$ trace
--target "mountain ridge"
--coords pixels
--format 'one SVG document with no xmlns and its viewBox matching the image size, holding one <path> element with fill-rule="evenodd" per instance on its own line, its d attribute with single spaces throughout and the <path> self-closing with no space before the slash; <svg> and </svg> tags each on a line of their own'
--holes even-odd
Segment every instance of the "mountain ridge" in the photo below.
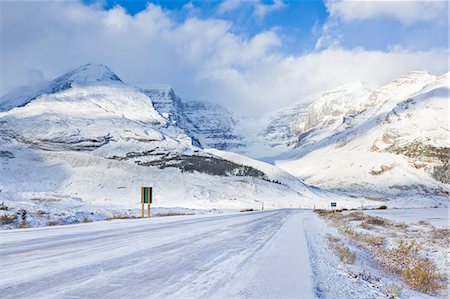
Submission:
<svg viewBox="0 0 450 299">
<path fill-rule="evenodd" d="M 442 139 L 438 145 L 428 142 L 415 143 L 408 136 L 417 136 L 407 130 L 412 119 L 426 119 L 433 115 L 436 131 L 419 124 L 419 132 L 426 132 L 438 139 L 444 135 L 445 130 L 439 120 L 449 108 L 441 105 L 448 94 L 448 74 L 438 77 L 422 72 L 412 72 L 378 89 L 369 89 L 359 82 L 353 82 L 324 93 L 317 98 L 294 104 L 258 118 L 238 118 L 220 105 L 201 102 L 182 101 L 169 85 L 140 88 L 126 84 L 105 65 L 85 65 L 55 79 L 51 92 L 39 94 L 23 105 L 0 112 L 0 161 L 4 171 L 11 177 L 0 182 L 1 195 L 14 201 L 18 198 L 29 200 L 34 197 L 82 198 L 82 202 L 105 204 L 109 201 L 124 205 L 130 204 L 124 198 L 128 196 L 137 197 L 136 184 L 145 184 L 145 177 L 157 178 L 166 205 L 192 207 L 232 207 L 259 206 L 257 196 L 272 200 L 274 207 L 292 206 L 317 207 L 326 206 L 330 196 L 351 207 L 358 204 L 359 198 L 391 199 L 394 206 L 402 198 L 409 201 L 425 195 L 429 204 L 446 203 L 445 196 L 449 194 L 447 147 Z M 22 171 L 25 161 L 44 174 L 48 181 L 56 183 L 39 187 L 39 172 L 24 175 Z M 33 182 L 27 194 L 18 191 L 18 182 Z M 112 166 L 114 174 L 100 178 L 102 171 L 107 172 Z M 111 190 L 102 195 L 101 190 L 106 186 Z M 75 185 L 85 186 L 82 193 Z M 187 196 L 188 201 L 182 203 L 179 199 Z M 271 165 L 248 157 L 271 162 Z M 53 168 L 46 165 L 59 165 Z"/>
</svg>

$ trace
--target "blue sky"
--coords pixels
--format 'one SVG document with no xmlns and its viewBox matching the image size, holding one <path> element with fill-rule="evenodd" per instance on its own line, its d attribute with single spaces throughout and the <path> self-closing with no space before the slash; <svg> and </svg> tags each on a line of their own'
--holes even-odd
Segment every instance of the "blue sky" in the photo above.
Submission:
<svg viewBox="0 0 450 299">
<path fill-rule="evenodd" d="M 283 52 L 293 54 L 313 50 L 320 33 L 317 29 L 321 27 L 326 20 L 328 15 L 324 2 L 320 0 L 294 1 L 283 1 L 284 7 L 271 13 L 259 18 L 255 18 L 253 11 L 252 1 L 244 1 L 240 8 L 226 13 L 219 13 L 218 11 L 222 2 L 205 0 L 193 1 L 159 0 L 151 2 L 172 13 L 175 19 L 181 22 L 187 18 L 194 16 L 205 19 L 213 17 L 229 21 L 233 24 L 232 31 L 237 34 L 243 35 L 249 37 L 259 32 L 276 28 L 283 37 Z M 146 9 L 148 0 L 111 0 L 107 1 L 85 0 L 84 2 L 88 4 L 93 4 L 98 3 L 106 10 L 110 9 L 118 5 L 124 8 L 129 14 L 134 15 Z M 260 2 L 265 5 L 270 5 L 274 2 L 270 0 L 265 0 Z M 188 9 L 191 4 L 196 9 Z"/>
<path fill-rule="evenodd" d="M 348 1 L 342 0 L 312 1 L 265 0 L 139 1 L 106 0 L 28 1 L 7 1 L 1 1 L 1 95 L 20 85 L 29 85 L 52 79 L 80 65 L 88 63 L 104 63 L 127 83 L 138 86 L 147 86 L 155 83 L 172 85 L 184 100 L 204 100 L 220 103 L 235 111 L 270 111 L 296 102 L 308 100 L 315 95 L 351 81 L 359 80 L 370 87 L 380 86 L 411 70 L 424 69 L 438 75 L 448 71 L 449 48 L 448 43 L 448 1 Z"/>
<path fill-rule="evenodd" d="M 232 31 L 237 34 L 249 37 L 263 31 L 274 29 L 283 37 L 282 51 L 287 54 L 299 54 L 315 50 L 317 40 L 321 34 L 321 28 L 330 16 L 324 1 L 320 0 L 309 0 L 283 1 L 283 7 L 259 18 L 254 16 L 252 4 L 256 1 L 245 0 L 239 8 L 225 13 L 219 12 L 222 1 L 212 1 L 204 0 L 200 1 L 158 0 L 151 2 L 160 6 L 173 14 L 174 18 L 181 22 L 188 18 L 193 16 L 204 19 L 213 17 L 229 21 L 233 24 Z M 342 36 L 341 46 L 348 48 L 363 48 L 369 50 L 384 50 L 397 45 L 412 49 L 423 50 L 436 47 L 448 48 L 448 25 L 446 21 L 440 23 L 423 20 L 406 24 L 397 18 L 389 15 L 380 15 L 373 18 L 342 23 L 334 29 L 335 33 Z M 149 0 L 110 0 L 106 1 L 84 0 L 88 4 L 99 3 L 106 11 L 118 5 L 122 7 L 132 16 L 146 9 Z M 259 2 L 268 6 L 273 5 L 273 0 L 263 0 Z"/>
</svg>

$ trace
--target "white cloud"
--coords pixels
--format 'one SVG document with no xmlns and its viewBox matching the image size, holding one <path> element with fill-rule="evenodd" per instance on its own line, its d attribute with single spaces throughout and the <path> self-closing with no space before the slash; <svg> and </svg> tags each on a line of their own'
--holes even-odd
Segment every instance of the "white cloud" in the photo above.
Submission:
<svg viewBox="0 0 450 299">
<path fill-rule="evenodd" d="M 260 3 L 256 3 L 254 12 L 255 16 L 257 16 L 262 18 L 267 14 L 271 12 L 279 10 L 285 7 L 285 5 L 282 0 L 274 0 L 272 4 L 268 4 L 268 5 Z"/>
<path fill-rule="evenodd" d="M 219 14 L 231 12 L 241 7 L 241 6 L 248 5 L 253 7 L 253 16 L 260 18 L 264 18 L 267 14 L 281 9 L 287 6 L 280 0 L 273 0 L 273 3 L 269 4 L 265 4 L 258 0 L 225 0 L 219 5 L 218 10 Z"/>
<path fill-rule="evenodd" d="M 423 68 L 439 74 L 447 71 L 448 50 L 410 51 L 395 47 L 389 52 L 356 50 L 330 49 L 297 56 L 285 56 L 278 51 L 282 45 L 282 40 L 275 30 L 265 31 L 248 38 L 231 32 L 232 24 L 224 20 L 189 17 L 179 24 L 172 18 L 171 14 L 152 4 L 135 16 L 130 16 L 120 6 L 104 12 L 99 6 L 89 6 L 76 2 L 9 2 L 2 4 L 3 13 L 1 21 L 1 48 L 2 94 L 12 88 L 35 80 L 25 75 L 31 70 L 42 70 L 48 79 L 56 77 L 69 70 L 85 63 L 105 63 L 126 82 L 137 85 L 147 85 L 153 83 L 165 83 L 173 85 L 176 91 L 187 99 L 201 99 L 218 102 L 238 112 L 254 112 L 271 110 L 306 98 L 311 94 L 321 92 L 352 80 L 361 80 L 373 85 L 378 85 L 394 79 L 403 73 L 416 68 Z"/>
<path fill-rule="evenodd" d="M 219 5 L 218 10 L 218 12 L 222 14 L 225 13 L 233 11 L 240 7 L 241 5 L 245 3 L 243 0 L 225 0 Z"/>
<path fill-rule="evenodd" d="M 448 1 L 411 1 L 399 0 L 395 1 L 385 0 L 360 0 L 356 1 L 352 0 L 329 0 L 325 2 L 331 18 L 332 17 L 337 17 L 345 22 L 375 18 L 385 16 L 397 19 L 398 20 L 405 24 L 411 24 L 418 21 L 428 21 L 447 22 L 448 12 Z"/>
</svg>

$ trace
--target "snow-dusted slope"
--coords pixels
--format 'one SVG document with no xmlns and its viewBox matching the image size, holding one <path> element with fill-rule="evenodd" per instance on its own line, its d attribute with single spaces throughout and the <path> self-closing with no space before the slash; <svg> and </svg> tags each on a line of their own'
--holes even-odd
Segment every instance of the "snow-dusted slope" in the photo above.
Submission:
<svg viewBox="0 0 450 299">
<path fill-rule="evenodd" d="M 263 116 L 255 117 L 246 117 L 241 120 L 241 130 L 244 136 L 244 146 L 232 150 L 251 157 L 264 160 L 269 162 L 273 162 L 275 157 L 282 153 L 288 153 L 294 150 L 300 142 L 304 142 L 305 137 L 320 130 L 320 135 L 327 136 L 334 130 L 341 125 L 344 116 L 355 114 L 365 109 L 363 102 L 369 94 L 369 90 L 360 82 L 353 82 L 339 87 L 323 94 L 314 100 L 307 99 Z"/>
<path fill-rule="evenodd" d="M 338 97 L 337 101 L 326 101 L 323 97 L 312 103 L 309 109 L 309 128 L 293 150 L 276 156 L 276 165 L 314 185 L 350 192 L 354 194 L 374 194 L 374 197 L 405 198 L 419 195 L 446 199 L 450 190 L 448 183 L 448 157 L 450 153 L 448 121 L 449 110 L 448 101 L 448 74 L 436 77 L 421 71 L 414 71 L 377 90 L 360 92 L 349 97 Z"/>
<path fill-rule="evenodd" d="M 65 90 L 69 88 L 73 85 L 90 83 L 95 82 L 122 82 L 120 78 L 115 74 L 106 66 L 102 64 L 86 64 L 63 75 L 50 82 L 45 82 L 32 86 L 25 86 L 17 88 L 0 98 L 0 111 L 5 111 L 15 107 L 23 106 L 39 96 L 45 94 L 57 93 L 57 92 Z"/>
</svg>

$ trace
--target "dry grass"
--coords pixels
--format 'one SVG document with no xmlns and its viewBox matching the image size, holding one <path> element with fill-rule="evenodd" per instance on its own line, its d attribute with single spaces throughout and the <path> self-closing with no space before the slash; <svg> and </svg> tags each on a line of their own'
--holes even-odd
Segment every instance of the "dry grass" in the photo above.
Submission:
<svg viewBox="0 0 450 299">
<path fill-rule="evenodd" d="M 438 293 L 438 290 L 446 286 L 446 278 L 441 274 L 437 272 L 436 265 L 429 260 L 422 258 L 418 258 L 414 263 L 410 265 L 402 272 L 401 276 L 402 280 L 413 288 L 421 292 L 430 294 L 434 295 Z"/>
<path fill-rule="evenodd" d="M 41 210 L 39 210 L 35 212 L 35 216 L 37 217 L 41 217 L 49 215 L 49 213 L 45 211 Z"/>
<path fill-rule="evenodd" d="M 47 226 L 55 226 L 60 224 L 61 223 L 57 220 L 52 220 L 47 222 Z"/>
<path fill-rule="evenodd" d="M 362 221 L 359 226 L 364 229 L 369 230 L 373 227 L 367 223 L 368 222 Z"/>
<path fill-rule="evenodd" d="M 429 222 L 424 220 L 422 220 L 418 221 L 419 226 L 420 225 L 427 226 L 432 226 Z"/>
<path fill-rule="evenodd" d="M 156 216 L 160 217 L 175 216 L 181 216 L 190 215 L 194 215 L 194 213 L 184 213 L 172 212 L 169 212 L 165 213 L 159 213 L 154 216 Z"/>
<path fill-rule="evenodd" d="M 399 275 L 402 280 L 412 288 L 421 292 L 433 295 L 438 294 L 439 290 L 445 287 L 446 278 L 444 274 L 439 273 L 435 264 L 430 260 L 419 255 L 421 248 L 414 240 L 409 242 L 400 241 L 398 247 L 391 249 L 379 249 L 374 252 L 374 258 L 383 268 L 389 272 Z"/>
<path fill-rule="evenodd" d="M 365 215 L 361 212 L 353 212 L 348 214 L 345 216 L 349 219 L 347 220 L 354 221 L 361 221 L 365 219 Z"/>
<path fill-rule="evenodd" d="M 315 209 L 314 212 L 318 214 L 318 215 L 324 217 L 322 216 L 326 216 L 330 214 L 331 212 L 332 214 L 332 211 L 321 209 Z"/>
<path fill-rule="evenodd" d="M 376 217 L 365 215 L 361 213 L 352 213 L 337 216 L 329 213 L 320 212 L 319 215 L 331 222 L 338 227 L 339 232 L 347 237 L 368 251 L 376 263 L 386 271 L 399 276 L 403 282 L 419 292 L 426 293 L 432 295 L 438 295 L 441 289 L 446 287 L 447 278 L 444 274 L 440 273 L 436 264 L 423 256 L 423 248 L 413 240 L 408 242 L 401 240 L 396 247 L 388 249 L 385 246 L 385 238 L 371 233 L 366 233 L 356 230 L 349 226 L 348 221 L 361 221 L 359 227 L 369 230 L 379 227 L 378 232 L 382 232 L 389 228 L 406 230 L 412 228 L 404 223 L 396 223 L 380 217 Z M 442 242 L 442 244 L 449 244 L 450 229 L 436 229 L 427 222 L 424 221 L 419 224 L 429 229 L 429 238 L 434 242 Z M 398 298 L 401 288 L 393 285 L 392 288 L 387 288 L 384 293 L 391 298 Z M 335 237 L 327 237 L 328 241 L 338 239 Z M 408 230 L 408 238 L 411 239 L 410 230 Z M 335 244 L 335 249 L 339 246 Z"/>
<path fill-rule="evenodd" d="M 380 236 L 375 236 L 370 234 L 362 233 L 356 231 L 347 226 L 339 228 L 339 232 L 345 235 L 358 243 L 358 244 L 363 245 L 376 246 L 380 246 L 384 245 L 385 241 L 385 238 Z"/>
<path fill-rule="evenodd" d="M 388 171 L 392 169 L 393 167 L 389 165 L 381 165 L 379 169 L 375 169 L 371 170 L 370 174 L 376 176 L 383 174 L 383 173 Z"/>
<path fill-rule="evenodd" d="M 404 222 L 399 222 L 394 225 L 397 229 L 398 228 L 405 229 L 409 226 Z"/>
<path fill-rule="evenodd" d="M 355 254 L 350 251 L 349 247 L 344 244 L 339 238 L 328 234 L 327 237 L 328 243 L 328 247 L 338 256 L 341 261 L 342 262 L 346 264 L 353 264 L 355 260 Z"/>
<path fill-rule="evenodd" d="M 368 234 L 362 234 L 363 236 L 363 241 L 370 245 L 375 246 L 383 246 L 385 243 L 385 238 L 380 236 L 375 236 Z"/>
<path fill-rule="evenodd" d="M 365 221 L 367 224 L 379 226 L 385 227 L 392 226 L 392 222 L 384 218 L 371 216 L 367 216 L 366 221 Z"/>
<path fill-rule="evenodd" d="M 26 221 L 21 221 L 17 226 L 17 228 L 27 228 L 28 226 Z"/>
<path fill-rule="evenodd" d="M 392 284 L 392 285 L 387 286 L 384 291 L 384 294 L 389 298 L 394 299 L 399 298 L 403 288 L 401 285 Z"/>
<path fill-rule="evenodd" d="M 114 215 L 111 217 L 105 218 L 106 221 L 121 219 L 136 219 L 139 217 L 124 215 Z"/>
<path fill-rule="evenodd" d="M 10 224 L 16 221 L 17 220 L 17 216 L 16 214 L 10 215 L 5 214 L 1 216 L 0 217 L 0 225 L 3 225 Z"/>
<path fill-rule="evenodd" d="M 450 247 L 450 229 L 448 228 L 441 228 L 443 229 L 434 228 L 429 236 L 431 240 L 432 243 L 436 243 L 441 245 L 442 246 L 447 248 Z"/>
<path fill-rule="evenodd" d="M 432 238 L 434 239 L 447 241 L 448 242 L 450 238 L 450 228 L 444 228 L 442 229 L 434 229 L 432 233 Z"/>
</svg>

